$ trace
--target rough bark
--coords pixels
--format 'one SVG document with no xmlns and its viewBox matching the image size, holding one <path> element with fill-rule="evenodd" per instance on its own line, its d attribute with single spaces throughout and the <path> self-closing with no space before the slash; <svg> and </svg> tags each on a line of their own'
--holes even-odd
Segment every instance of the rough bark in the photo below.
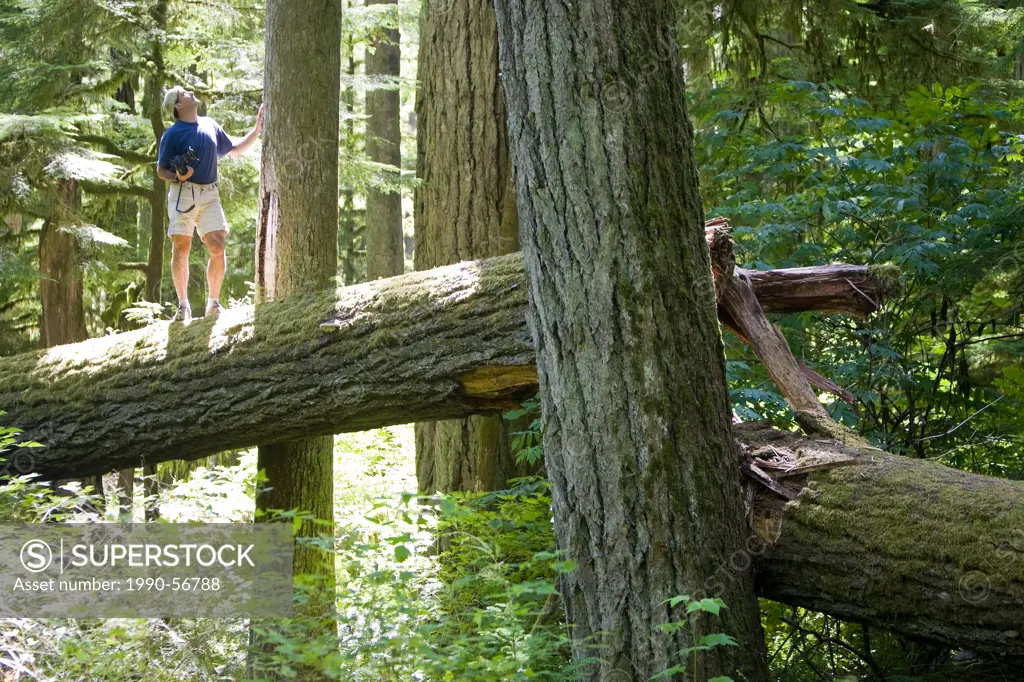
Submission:
<svg viewBox="0 0 1024 682">
<path fill-rule="evenodd" d="M 504 96 L 499 78 L 496 29 L 493 6 L 485 0 L 452 0 L 442 13 L 427 6 L 421 28 L 417 100 L 417 175 L 423 183 L 416 190 L 416 227 L 415 266 L 419 271 L 460 261 L 512 253 L 518 249 L 518 226 L 507 138 Z"/>
<path fill-rule="evenodd" d="M 257 283 L 261 300 L 269 301 L 323 290 L 333 284 L 337 262 L 338 116 L 340 101 L 340 26 L 341 6 L 339 0 L 304 0 L 300 3 L 275 2 L 267 9 L 265 79 L 264 83 L 265 129 L 263 136 L 259 218 L 257 228 Z"/>
<path fill-rule="evenodd" d="M 162 43 L 167 25 L 167 0 L 157 0 L 149 11 L 154 23 L 154 40 L 150 56 L 154 67 L 146 81 L 143 102 L 144 114 L 149 118 L 155 142 L 158 146 L 165 129 L 161 107 L 166 75 Z M 166 209 L 166 184 L 157 174 L 156 164 L 152 166 L 152 192 L 149 197 L 150 209 L 150 239 L 146 271 L 145 299 L 152 302 L 161 302 L 161 289 L 163 273 Z"/>
<path fill-rule="evenodd" d="M 729 632 L 740 646 L 716 647 L 686 660 L 696 680 L 731 674 L 752 681 L 769 679 L 752 572 L 737 571 L 714 591 L 729 607 L 718 620 L 697 619 L 691 628 L 665 632 L 663 625 L 684 618 L 685 605 L 669 606 L 671 597 L 697 593 L 705 579 L 742 547 L 746 530 L 730 423 L 724 359 L 688 118 L 672 5 L 658 0 L 624 3 L 605 0 L 574 4 L 496 0 L 498 31 L 522 244 L 529 283 L 529 322 L 535 342 L 545 430 L 545 462 L 551 484 L 556 542 L 578 568 L 563 576 L 562 596 L 573 631 L 574 657 L 600 656 L 602 662 L 584 667 L 583 680 L 646 680 L 680 662 L 677 653 L 710 632 Z"/>
<path fill-rule="evenodd" d="M 334 282 L 337 267 L 339 106 L 340 100 L 341 4 L 339 0 L 270 0 L 266 6 L 264 99 L 266 108 L 256 252 L 256 269 L 259 294 L 254 325 L 257 335 L 266 331 L 261 308 L 275 305 L 266 302 L 288 297 L 311 298 Z M 312 518 L 333 523 L 333 437 L 330 431 L 308 431 L 292 430 L 295 440 L 259 441 L 258 467 L 265 472 L 269 489 L 256 496 L 258 510 L 297 509 L 311 513 Z M 312 638 L 336 637 L 334 615 L 334 554 L 302 542 L 295 547 L 293 566 L 296 576 L 320 576 L 300 612 Z M 321 527 L 310 521 L 303 522 L 296 536 L 310 538 L 322 535 Z M 327 679 L 316 667 L 302 667 L 297 675 L 303 680 Z"/>
<path fill-rule="evenodd" d="M 57 191 L 50 217 L 44 223 L 39 238 L 40 290 L 42 310 L 40 343 L 43 348 L 78 342 L 87 338 L 84 313 L 82 272 L 75 226 L 82 205 L 77 181 L 68 179 L 59 179 L 57 183 Z"/>
<path fill-rule="evenodd" d="M 81 258 L 75 227 L 80 218 L 81 197 L 77 181 L 69 179 L 58 179 L 56 193 L 50 216 L 44 223 L 40 233 L 39 244 L 41 314 L 40 328 L 40 344 L 44 348 L 83 341 L 87 338 L 84 310 Z M 80 482 L 83 487 L 90 485 L 99 493 L 103 492 L 102 475 L 85 476 Z M 58 479 L 54 483 L 58 488 L 76 479 Z"/>
<path fill-rule="evenodd" d="M 415 266 L 418 271 L 462 261 L 506 254 L 518 250 L 518 225 L 508 153 L 505 105 L 498 72 L 497 37 L 493 3 L 487 0 L 454 0 L 441 11 L 426 5 L 421 26 L 417 101 L 417 174 L 422 183 L 415 192 Z M 508 479 L 521 474 L 510 446 L 510 433 L 525 428 L 523 424 L 507 424 L 499 415 L 478 415 L 466 419 L 418 423 L 415 428 L 417 481 L 420 492 L 483 491 L 503 488 Z"/>
<path fill-rule="evenodd" d="M 366 93 L 367 128 L 366 133 L 366 153 L 372 161 L 393 167 L 391 182 L 398 182 L 401 165 L 400 93 L 396 83 L 400 73 L 400 37 L 398 28 L 378 29 L 366 50 L 365 59 L 366 74 L 369 78 L 384 77 L 392 80 L 391 87 L 372 89 Z M 403 274 L 405 256 L 402 213 L 402 198 L 400 193 L 372 187 L 367 190 L 366 207 L 366 237 L 367 279 L 371 280 Z M 397 4 L 397 0 L 366 0 L 366 5 Z"/>
<path fill-rule="evenodd" d="M 52 475 L 80 475 L 170 459 L 193 458 L 299 435 L 332 433 L 507 409 L 538 390 L 535 358 L 525 319 L 526 294 L 522 260 L 518 254 L 343 289 L 311 299 L 297 298 L 225 312 L 215 325 L 200 320 L 187 327 L 165 324 L 54 349 L 0 359 L 0 408 L 9 411 L 2 421 L 26 428 L 25 437 L 43 442 L 47 448 L 20 450 L 11 467 Z M 769 553 L 744 544 L 762 572 L 756 583 L 762 596 L 822 610 L 913 636 L 927 636 L 950 645 L 1024 655 L 1019 623 L 1024 622 L 1024 566 L 1021 535 L 1024 483 L 965 474 L 928 461 L 904 459 L 872 451 L 862 466 L 813 474 L 800 501 L 792 503 L 760 490 L 751 504 L 754 524 L 781 517 L 781 536 Z M 749 432 L 742 425 L 735 435 L 751 449 L 801 450 L 800 460 L 847 449 L 818 440 L 780 441 L 793 435 Z M 727 580 L 733 564 L 744 566 L 745 556 L 737 554 L 706 577 Z"/>
<path fill-rule="evenodd" d="M 743 274 L 757 291 L 758 301 L 766 311 L 778 313 L 791 313 L 812 310 L 833 313 L 845 313 L 866 315 L 877 310 L 880 304 L 879 281 L 884 285 L 888 272 L 881 268 L 871 269 L 856 265 L 837 264 L 804 268 L 778 269 L 768 271 L 742 270 Z"/>
</svg>

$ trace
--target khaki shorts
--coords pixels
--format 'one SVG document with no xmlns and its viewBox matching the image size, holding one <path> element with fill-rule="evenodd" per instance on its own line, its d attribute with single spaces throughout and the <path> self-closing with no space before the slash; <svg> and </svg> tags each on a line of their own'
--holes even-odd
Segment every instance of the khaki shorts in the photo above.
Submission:
<svg viewBox="0 0 1024 682">
<path fill-rule="evenodd" d="M 216 184 L 202 185 L 187 182 L 171 185 L 168 192 L 168 236 L 177 235 L 191 236 L 196 230 L 201 238 L 211 232 L 221 230 L 228 232 L 228 225 L 220 201 Z"/>
</svg>

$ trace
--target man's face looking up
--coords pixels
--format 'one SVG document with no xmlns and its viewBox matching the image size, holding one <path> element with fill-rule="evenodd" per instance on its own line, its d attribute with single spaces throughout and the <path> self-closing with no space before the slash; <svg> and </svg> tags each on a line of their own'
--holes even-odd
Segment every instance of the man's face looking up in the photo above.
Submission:
<svg viewBox="0 0 1024 682">
<path fill-rule="evenodd" d="M 182 91 L 178 93 L 175 108 L 180 119 L 184 113 L 184 115 L 195 113 L 197 110 L 199 102 L 192 91 Z"/>
</svg>

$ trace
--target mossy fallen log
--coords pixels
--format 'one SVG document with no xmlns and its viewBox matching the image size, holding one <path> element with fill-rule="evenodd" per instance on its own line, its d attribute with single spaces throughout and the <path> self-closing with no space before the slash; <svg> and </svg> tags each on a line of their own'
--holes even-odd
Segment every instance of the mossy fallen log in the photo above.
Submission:
<svg viewBox="0 0 1024 682">
<path fill-rule="evenodd" d="M 8 463 L 8 473 L 33 470 L 47 477 L 71 477 L 171 459 L 193 459 L 225 450 L 298 437 L 501 410 L 536 392 L 534 353 L 525 320 L 526 291 L 521 256 L 517 255 L 466 263 L 311 296 L 226 311 L 215 323 L 199 320 L 189 325 L 159 323 L 140 330 L 0 360 L 0 409 L 8 411 L 2 422 L 24 427 L 23 437 L 45 443 L 42 448 L 20 450 Z M 770 548 L 736 560 L 759 567 L 759 588 L 764 596 L 957 646 L 1023 654 L 1024 592 L 1024 484 L 965 474 L 935 464 L 739 426 L 736 433 L 753 463 L 791 491 L 792 502 L 759 486 L 750 487 L 752 526 L 776 540 Z M 769 458 L 783 452 L 793 462 L 780 470 Z M 835 468 L 836 460 L 855 465 Z"/>
<path fill-rule="evenodd" d="M 216 322 L 198 319 L 189 324 L 158 322 L 143 329 L 0 359 L 0 409 L 8 411 L 2 421 L 24 429 L 23 438 L 41 442 L 44 447 L 21 450 L 11 464 L 17 472 L 34 471 L 46 478 L 65 478 L 174 459 L 193 459 L 228 450 L 322 434 L 361 430 L 390 424 L 456 417 L 510 407 L 536 391 L 534 354 L 525 322 L 526 291 L 521 257 L 510 257 L 462 264 L 348 288 L 224 311 Z"/>
<path fill-rule="evenodd" d="M 0 359 L 0 410 L 8 411 L 2 422 L 24 428 L 23 438 L 43 443 L 43 448 L 19 451 L 8 467 L 13 473 L 36 472 L 47 479 L 75 477 L 174 459 L 195 459 L 223 451 L 316 435 L 367 429 L 391 424 L 461 417 L 513 407 L 536 391 L 535 355 L 526 322 L 526 286 L 521 253 L 464 263 L 309 296 L 226 310 L 215 323 L 199 319 L 188 325 L 158 322 L 143 329 Z M 880 285 L 861 267 L 858 288 L 878 294 Z M 815 300 L 795 278 L 789 270 L 785 276 L 793 295 Z M 816 299 L 833 311 L 843 297 L 834 293 Z M 810 287 L 821 288 L 821 268 L 810 268 Z M 860 313 L 859 295 L 847 296 L 849 312 Z M 783 304 L 777 286 L 767 310 Z M 850 279 L 849 266 L 838 266 L 842 283 Z M 770 289 L 770 272 L 757 280 Z"/>
<path fill-rule="evenodd" d="M 735 435 L 756 463 L 761 457 L 793 459 L 790 467 L 769 470 L 799 496 L 793 502 L 759 488 L 751 506 L 752 526 L 759 536 L 775 541 L 766 545 L 753 540 L 750 546 L 766 550 L 754 558 L 758 569 L 757 588 L 764 597 L 895 631 L 909 637 L 1024 657 L 1024 483 L 966 473 L 930 461 L 896 456 L 877 450 L 803 438 L 755 424 L 736 425 Z"/>
</svg>

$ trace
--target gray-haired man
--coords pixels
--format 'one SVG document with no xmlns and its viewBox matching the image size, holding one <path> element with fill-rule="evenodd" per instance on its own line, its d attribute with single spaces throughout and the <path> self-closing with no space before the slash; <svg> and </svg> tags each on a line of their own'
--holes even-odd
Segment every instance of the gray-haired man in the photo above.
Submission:
<svg viewBox="0 0 1024 682">
<path fill-rule="evenodd" d="M 178 86 L 168 91 L 163 102 L 165 110 L 169 110 L 175 121 L 164 133 L 160 142 L 157 171 L 159 176 L 172 184 L 168 193 L 168 235 L 172 240 L 172 276 L 179 304 L 174 320 L 189 322 L 192 316 L 187 294 L 189 265 L 188 260 L 193 232 L 197 231 L 211 256 L 207 268 L 208 297 L 205 315 L 216 317 L 221 310 L 220 291 L 226 269 L 226 257 L 224 242 L 228 228 L 217 190 L 217 159 L 222 156 L 240 156 L 251 147 L 263 128 L 263 107 L 259 111 L 254 129 L 238 142 L 233 141 L 212 118 L 197 115 L 199 101 L 193 93 Z M 171 166 L 173 161 L 192 158 L 186 162 L 184 172 Z"/>
</svg>

